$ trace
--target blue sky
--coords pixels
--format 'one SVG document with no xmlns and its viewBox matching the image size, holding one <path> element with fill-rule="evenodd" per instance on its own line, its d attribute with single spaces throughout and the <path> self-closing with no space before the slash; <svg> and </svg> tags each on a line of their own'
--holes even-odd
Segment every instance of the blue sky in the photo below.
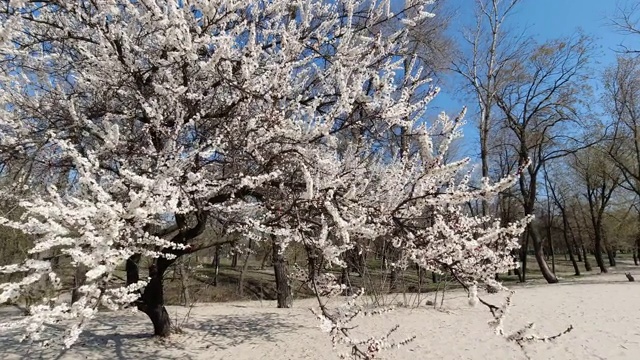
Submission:
<svg viewBox="0 0 640 360">
<path fill-rule="evenodd" d="M 630 47 L 640 43 L 640 37 L 626 36 L 619 33 L 610 25 L 611 19 L 617 12 L 618 5 L 625 6 L 625 0 L 522 0 L 510 17 L 509 28 L 526 29 L 526 33 L 532 36 L 539 42 L 560 37 L 570 36 L 580 29 L 594 39 L 597 50 L 592 59 L 592 66 L 595 71 L 600 72 L 607 66 L 615 62 L 616 54 L 615 50 L 620 49 L 619 45 L 624 44 Z M 431 104 L 431 110 L 435 112 L 444 111 L 451 114 L 456 113 L 465 104 L 465 100 L 456 94 L 455 86 L 448 86 L 444 85 L 440 94 Z M 464 24 L 473 24 L 474 0 L 445 0 L 456 12 L 456 19 L 452 22 L 451 29 L 453 34 L 458 33 Z M 465 130 L 465 155 L 475 157 L 477 150 L 477 135 L 474 126 L 474 109 L 470 103 Z M 594 82 L 593 86 L 597 92 L 598 83 Z M 599 79 L 600 73 L 594 74 Z"/>
</svg>

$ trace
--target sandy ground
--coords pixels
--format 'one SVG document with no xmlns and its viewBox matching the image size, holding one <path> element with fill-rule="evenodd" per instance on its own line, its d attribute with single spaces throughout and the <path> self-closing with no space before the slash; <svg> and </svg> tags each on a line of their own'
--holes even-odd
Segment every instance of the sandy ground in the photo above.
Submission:
<svg viewBox="0 0 640 360">
<path fill-rule="evenodd" d="M 315 304 L 311 299 L 295 302 L 293 309 L 278 309 L 271 302 L 251 302 L 196 305 L 186 317 L 187 308 L 172 307 L 168 310 L 184 331 L 163 341 L 148 336 L 151 326 L 145 315 L 131 312 L 103 313 L 88 329 L 72 349 L 63 352 L 58 348 L 43 349 L 18 343 L 15 333 L 0 333 L 0 351 L 3 359 L 198 359 L 337 359 L 336 353 L 332 351 L 329 337 L 320 331 L 317 321 L 308 309 Z M 529 286 L 518 288 L 510 314 L 506 322 L 506 330 L 517 330 L 528 322 L 535 322 L 539 333 L 549 335 L 562 331 L 570 324 L 574 326 L 574 331 L 550 343 L 539 343 L 527 346 L 528 355 L 534 359 L 640 359 L 640 282 L 629 283 L 619 274 L 588 277 L 551 286 Z M 385 359 L 526 359 L 518 347 L 493 334 L 487 324 L 492 317 L 484 307 L 469 307 L 463 292 L 450 292 L 444 306 L 448 313 L 425 307 L 415 309 L 401 308 L 381 316 L 360 319 L 357 323 L 360 333 L 382 335 L 394 324 L 400 324 L 396 339 L 416 335 L 418 339 L 404 347 L 384 354 Z M 499 302 L 499 297 L 487 297 L 495 302 Z"/>
</svg>

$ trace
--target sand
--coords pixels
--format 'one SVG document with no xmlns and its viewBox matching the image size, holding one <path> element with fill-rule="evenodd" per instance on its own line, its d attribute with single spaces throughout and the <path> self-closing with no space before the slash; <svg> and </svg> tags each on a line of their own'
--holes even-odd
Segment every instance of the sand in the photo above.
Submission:
<svg viewBox="0 0 640 360">
<path fill-rule="evenodd" d="M 72 349 L 62 351 L 56 347 L 44 349 L 16 342 L 17 333 L 0 333 L 0 351 L 3 355 L 2 360 L 31 358 L 38 359 L 218 359 L 234 360 L 253 359 L 338 359 L 327 334 L 321 332 L 318 322 L 308 309 L 316 304 L 312 298 L 295 302 L 293 309 L 277 309 L 273 302 L 248 302 L 199 304 L 191 308 L 169 307 L 170 314 L 184 331 L 165 340 L 150 337 L 151 325 L 145 314 L 131 312 L 101 313 Z M 580 281 L 566 281 L 560 284 L 518 287 L 514 302 L 505 324 L 506 331 L 517 330 L 528 322 L 534 322 L 540 335 L 551 335 L 573 325 L 573 331 L 552 342 L 531 344 L 525 348 L 531 359 L 640 359 L 640 282 L 630 283 L 619 274 L 586 277 Z M 380 316 L 360 319 L 355 323 L 359 334 L 382 335 L 395 324 L 400 324 L 396 339 L 416 335 L 417 339 L 406 346 L 383 354 L 385 359 L 527 359 L 522 351 L 515 345 L 492 333 L 487 323 L 492 317 L 484 306 L 470 307 L 463 291 L 448 292 L 442 312 L 431 307 L 401 308 Z M 498 303 L 504 294 L 484 297 Z"/>
</svg>

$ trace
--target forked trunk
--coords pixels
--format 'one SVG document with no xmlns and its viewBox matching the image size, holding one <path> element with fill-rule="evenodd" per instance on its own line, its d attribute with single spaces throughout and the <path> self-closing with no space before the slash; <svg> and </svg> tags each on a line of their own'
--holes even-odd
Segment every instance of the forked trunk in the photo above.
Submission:
<svg viewBox="0 0 640 360">
<path fill-rule="evenodd" d="M 153 324 L 154 330 L 154 335 L 164 337 L 170 335 L 171 331 L 171 321 L 164 305 L 163 280 L 163 271 L 167 267 L 160 265 L 165 263 L 167 259 L 161 258 L 157 258 L 149 268 L 149 283 L 145 288 L 142 297 L 142 304 L 138 305 L 138 309 L 142 311 L 149 316 Z"/>
<path fill-rule="evenodd" d="M 141 296 L 135 303 L 138 309 L 146 314 L 152 322 L 154 329 L 154 335 L 165 337 L 171 334 L 171 323 L 169 315 L 164 305 L 163 280 L 164 271 L 171 263 L 163 258 L 157 258 L 149 267 L 149 281 Z M 141 257 L 140 254 L 135 254 L 128 259 L 126 263 L 126 267 L 127 285 L 139 282 L 139 273 L 138 264 Z"/>
</svg>

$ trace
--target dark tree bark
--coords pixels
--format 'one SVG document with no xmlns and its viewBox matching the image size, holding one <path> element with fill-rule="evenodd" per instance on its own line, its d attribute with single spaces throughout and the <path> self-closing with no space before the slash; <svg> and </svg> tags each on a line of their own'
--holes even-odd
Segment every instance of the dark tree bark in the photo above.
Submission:
<svg viewBox="0 0 640 360">
<path fill-rule="evenodd" d="M 574 255 L 571 246 L 569 242 L 567 231 L 569 229 L 569 225 L 567 215 L 563 208 L 561 212 L 563 223 L 563 229 L 564 227 L 563 234 L 564 241 L 568 252 L 570 260 L 574 269 L 575 276 L 581 276 L 580 271 Z M 573 239 L 574 243 L 575 245 L 575 239 Z"/>
<path fill-rule="evenodd" d="M 584 262 L 585 270 L 588 271 L 592 271 L 592 267 L 588 258 L 587 250 L 586 249 L 583 243 L 582 245 L 582 249 Z"/>
<path fill-rule="evenodd" d="M 164 305 L 163 278 L 163 273 L 170 264 L 165 258 L 157 258 L 149 267 L 149 281 L 142 294 L 141 298 L 136 302 L 137 308 L 148 316 L 152 322 L 154 329 L 154 335 L 164 337 L 170 335 L 171 331 L 171 321 Z M 140 259 L 140 255 L 135 255 L 127 260 L 126 266 L 128 283 L 136 283 L 139 279 L 138 263 Z"/>
<path fill-rule="evenodd" d="M 312 279 L 319 275 L 319 263 L 318 254 L 315 248 L 311 246 L 305 245 L 305 249 L 307 253 L 307 269 L 310 279 Z"/>
<path fill-rule="evenodd" d="M 595 211 L 591 211 L 591 218 L 594 229 L 594 249 L 596 261 L 598 267 L 602 273 L 606 273 L 609 271 L 605 265 L 604 260 L 602 255 L 604 251 L 602 243 L 603 243 L 602 234 L 602 225 L 600 220 L 594 212 Z"/>
<path fill-rule="evenodd" d="M 580 237 L 580 249 L 582 253 L 582 257 L 584 261 L 585 270 L 589 272 L 590 271 L 592 271 L 592 267 L 589 260 L 588 255 L 586 248 L 584 244 L 584 240 L 582 239 L 580 223 L 576 213 L 575 208 L 573 210 L 573 216 L 576 221 L 576 225 L 578 234 Z M 574 237 L 574 243 L 576 240 L 572 229 L 572 237 Z M 583 215 L 583 219 L 586 223 L 586 220 Z"/>
<path fill-rule="evenodd" d="M 292 305 L 292 292 L 290 287 L 284 251 L 280 251 L 280 247 L 277 243 L 274 237 L 272 245 L 272 259 L 275 275 L 277 298 L 277 308 L 290 308 Z"/>
<path fill-rule="evenodd" d="M 74 284 L 72 292 L 71 303 L 73 304 L 81 298 L 82 294 L 78 291 L 79 287 L 85 283 L 86 279 L 86 269 L 84 265 L 78 265 L 75 272 L 73 279 L 74 280 Z"/>
<path fill-rule="evenodd" d="M 578 262 L 582 262 L 583 261 L 583 257 L 582 253 L 581 248 L 578 244 L 576 238 L 570 225 L 569 225 L 568 229 L 569 229 L 571 235 L 573 246 L 578 258 Z"/>
<path fill-rule="evenodd" d="M 521 270 L 522 268 L 521 274 L 519 274 L 519 281 L 523 283 L 526 281 L 527 259 L 529 244 L 529 237 L 528 230 L 525 230 L 524 234 L 523 235 L 523 245 L 520 250 L 520 260 L 522 265 Z"/>
<path fill-rule="evenodd" d="M 615 253 L 611 248 L 607 246 L 606 249 L 607 256 L 609 261 L 609 265 L 612 267 L 616 267 Z"/>
<path fill-rule="evenodd" d="M 165 337 L 171 334 L 171 323 L 169 315 L 164 305 L 164 292 L 163 285 L 164 275 L 166 271 L 179 257 L 196 251 L 198 248 L 188 247 L 184 249 L 164 249 L 165 254 L 172 254 L 174 257 L 170 259 L 163 257 L 159 257 L 153 260 L 148 269 L 149 274 L 148 276 L 149 280 L 140 297 L 135 303 L 138 310 L 144 312 L 149 317 L 153 324 L 154 330 L 154 335 L 158 336 Z M 207 214 L 203 212 L 196 212 L 197 223 L 191 228 L 187 226 L 187 220 L 186 215 L 180 214 L 176 214 L 175 216 L 178 233 L 171 238 L 171 243 L 183 244 L 187 245 L 189 241 L 200 235 L 205 229 L 207 218 Z M 126 261 L 126 271 L 127 285 L 139 282 L 140 277 L 139 272 L 139 262 L 141 258 L 141 254 L 134 254 Z M 155 235 L 160 236 L 165 236 L 174 231 L 165 230 Z"/>
<path fill-rule="evenodd" d="M 233 253 L 231 267 L 235 269 L 236 267 L 237 269 L 238 263 L 239 255 L 237 251 Z"/>
<path fill-rule="evenodd" d="M 547 182 L 548 189 L 556 205 L 560 211 L 561 216 L 563 225 L 563 237 L 566 248 L 571 262 L 574 269 L 575 276 L 580 276 L 580 271 L 577 263 L 575 259 L 573 250 L 574 250 L 569 242 L 568 233 L 570 231 L 573 239 L 573 243 L 575 246 L 575 237 L 573 236 L 573 232 L 570 227 L 566 210 L 566 198 L 557 192 L 556 189 L 551 182 L 545 168 L 544 167 L 545 174 L 545 178 Z M 551 233 L 548 229 L 548 236 L 551 237 Z M 554 267 L 554 274 L 555 272 L 555 265 Z M 549 230 L 551 225 L 549 224 Z M 550 207 L 547 208 L 550 210 Z"/>
<path fill-rule="evenodd" d="M 213 264 L 214 269 L 213 286 L 218 286 L 218 279 L 220 263 L 220 245 L 216 245 L 215 248 L 214 256 L 212 266 Z"/>
<path fill-rule="evenodd" d="M 548 241 L 550 250 L 550 254 L 552 262 L 552 271 L 555 276 L 556 272 L 556 269 L 555 252 L 553 240 L 552 235 L 551 237 L 550 224 L 549 227 L 547 231 L 548 235 Z"/>
<path fill-rule="evenodd" d="M 529 224 L 529 235 L 530 235 L 534 245 L 535 257 L 538 264 L 541 272 L 543 276 L 548 283 L 556 283 L 559 281 L 553 272 L 552 272 L 544 258 L 544 253 L 542 241 L 535 227 Z"/>
</svg>

